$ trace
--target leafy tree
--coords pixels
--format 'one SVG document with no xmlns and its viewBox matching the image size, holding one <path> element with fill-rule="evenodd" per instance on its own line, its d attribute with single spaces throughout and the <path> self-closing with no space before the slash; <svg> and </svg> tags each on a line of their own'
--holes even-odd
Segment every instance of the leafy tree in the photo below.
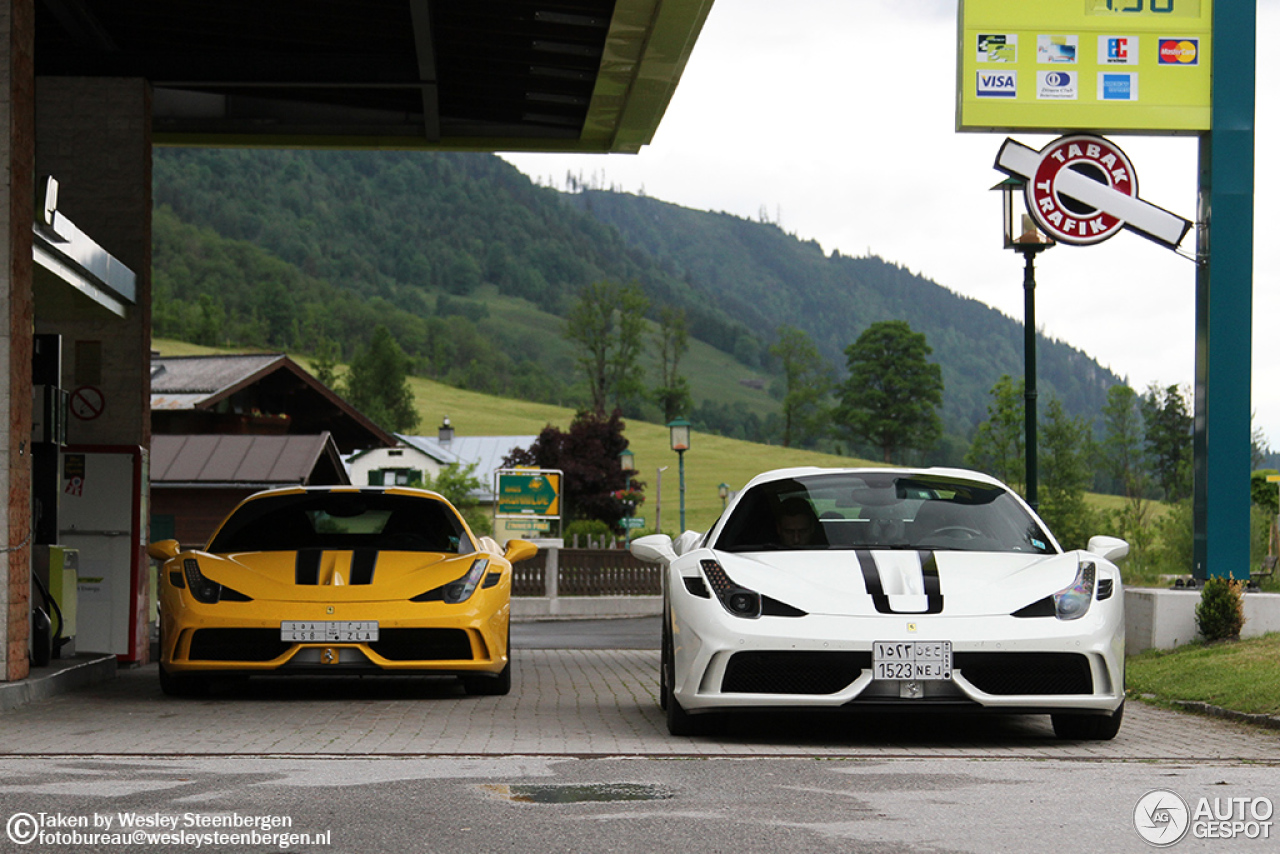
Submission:
<svg viewBox="0 0 1280 854">
<path fill-rule="evenodd" d="M 1146 493 L 1149 483 L 1147 468 L 1145 431 L 1138 396 L 1129 386 L 1117 385 L 1108 390 L 1107 401 L 1102 412 L 1104 436 L 1101 446 L 1101 466 L 1127 498 L 1140 501 Z"/>
<path fill-rule="evenodd" d="M 1189 496 L 1191 491 L 1192 436 L 1193 420 L 1185 393 L 1176 384 L 1161 388 L 1153 382 L 1140 400 L 1140 409 L 1145 428 L 1145 444 L 1153 477 L 1161 489 L 1166 500 L 1177 501 Z"/>
<path fill-rule="evenodd" d="M 1110 514 L 1108 533 L 1128 540 L 1131 547 L 1129 564 L 1135 572 L 1145 571 L 1151 558 L 1149 554 L 1154 541 L 1154 534 L 1149 523 L 1149 504 L 1145 499 L 1150 485 L 1145 452 L 1145 433 L 1137 394 L 1128 386 L 1118 385 L 1109 389 L 1102 416 L 1105 433 L 1100 448 L 1100 466 L 1126 498 L 1124 505 Z"/>
<path fill-rule="evenodd" d="M 928 451 L 936 444 L 942 432 L 938 409 L 942 402 L 943 382 L 940 366 L 926 359 L 932 352 L 923 333 L 914 333 L 906 321 L 883 321 L 872 324 L 845 351 L 850 376 L 842 386 L 836 418 L 849 433 L 880 448 L 885 463 L 901 461 L 901 455 L 908 450 Z"/>
<path fill-rule="evenodd" d="M 620 286 L 610 281 L 598 281 L 583 288 L 577 300 L 570 309 L 565 322 L 565 338 L 577 346 L 577 363 L 586 378 L 592 410 L 602 417 L 610 400 L 616 405 L 639 396 L 643 390 L 639 364 L 644 326 L 644 315 L 649 303 L 637 285 Z"/>
<path fill-rule="evenodd" d="M 338 379 L 336 371 L 339 355 L 339 346 L 329 338 L 323 338 L 316 344 L 315 355 L 312 361 L 312 369 L 317 380 L 329 388 L 336 388 Z"/>
<path fill-rule="evenodd" d="M 1046 422 L 1041 427 L 1041 444 L 1039 461 L 1040 491 L 1040 514 L 1066 549 L 1084 548 L 1090 536 L 1096 533 L 1099 523 L 1094 512 L 1085 501 L 1085 493 L 1093 480 L 1088 458 L 1090 437 L 1090 428 L 1084 418 L 1068 416 L 1060 400 L 1054 398 L 1049 403 Z"/>
<path fill-rule="evenodd" d="M 659 385 L 653 392 L 654 401 L 662 408 L 664 423 L 686 414 L 692 405 L 692 399 L 687 379 L 679 373 L 679 364 L 688 347 L 687 312 L 683 309 L 663 305 L 659 311 L 659 323 L 655 338 L 658 350 L 660 379 Z"/>
<path fill-rule="evenodd" d="M 407 383 L 411 362 L 386 326 L 378 325 L 368 348 L 353 358 L 343 384 L 343 394 L 351 404 L 380 426 L 393 432 L 408 433 L 420 423 L 412 392 Z"/>
<path fill-rule="evenodd" d="M 1021 492 L 1025 479 L 1025 414 L 1024 381 L 1020 379 L 1015 383 L 1007 373 L 999 379 L 990 391 L 991 399 L 987 406 L 988 419 L 978 426 L 971 448 L 965 459 L 967 465 L 987 471 Z"/>
<path fill-rule="evenodd" d="M 620 466 L 619 455 L 629 444 L 623 433 L 625 427 L 620 410 L 616 409 L 607 418 L 589 410 L 579 411 L 567 432 L 551 425 L 546 426 L 529 448 L 514 450 L 504 461 L 504 466 L 531 466 L 564 471 L 563 501 L 566 521 L 598 519 L 616 530 L 626 510 L 625 502 L 616 495 L 626 487 L 626 477 Z M 631 491 L 643 493 L 643 482 L 633 476 L 630 483 Z"/>
<path fill-rule="evenodd" d="M 483 536 L 492 534 L 492 521 L 488 512 L 480 509 L 479 500 L 475 493 L 486 486 L 475 474 L 479 462 L 474 462 L 465 466 L 455 464 L 444 466 L 435 476 L 427 475 L 422 483 L 423 488 L 435 491 L 445 497 L 460 513 L 477 536 Z"/>
<path fill-rule="evenodd" d="M 778 329 L 779 339 L 769 350 L 770 354 L 781 363 L 782 373 L 783 446 L 806 445 L 821 434 L 828 414 L 826 399 L 831 384 L 829 367 L 807 334 L 801 330 L 785 325 Z"/>
</svg>

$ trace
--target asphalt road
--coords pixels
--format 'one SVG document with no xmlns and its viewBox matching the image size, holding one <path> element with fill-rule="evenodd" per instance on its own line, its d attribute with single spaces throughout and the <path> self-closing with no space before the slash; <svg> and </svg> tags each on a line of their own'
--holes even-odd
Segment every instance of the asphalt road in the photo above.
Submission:
<svg viewBox="0 0 1280 854">
<path fill-rule="evenodd" d="M 512 623 L 512 646 L 517 649 L 640 649 L 655 650 L 660 649 L 661 617 L 653 617 L 612 619 L 521 622 Z"/>
<path fill-rule="evenodd" d="M 717 738 L 677 738 L 667 735 L 656 703 L 657 619 L 517 624 L 515 685 L 508 697 L 467 697 L 451 680 L 254 680 L 198 700 L 178 700 L 159 693 L 154 665 L 123 672 L 107 683 L 0 713 L 0 852 L 218 851 L 365 852 L 784 852 L 1140 852 L 1153 850 L 1138 832 L 1168 834 L 1170 797 L 1186 805 L 1185 819 L 1198 811 L 1243 813 L 1238 829 L 1201 818 L 1171 851 L 1274 852 L 1273 805 L 1280 801 L 1280 733 L 1133 704 L 1115 742 L 1059 742 L 1043 717 L 975 717 L 855 715 L 758 715 L 737 720 Z M 1198 838 L 1195 833 L 1226 831 L 1236 838 Z M 1153 790 L 1160 810 L 1142 809 Z"/>
</svg>

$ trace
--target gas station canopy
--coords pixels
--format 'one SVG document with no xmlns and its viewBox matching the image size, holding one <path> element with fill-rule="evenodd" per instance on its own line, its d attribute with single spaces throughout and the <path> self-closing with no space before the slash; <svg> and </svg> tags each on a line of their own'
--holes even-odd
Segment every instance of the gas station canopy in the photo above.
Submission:
<svg viewBox="0 0 1280 854">
<path fill-rule="evenodd" d="M 634 152 L 652 140 L 713 0 L 221 0 L 148 0 L 107 4 L 80 0 L 44 0 L 36 5 L 35 75 L 144 78 L 153 83 L 153 142 L 172 145 Z"/>
</svg>

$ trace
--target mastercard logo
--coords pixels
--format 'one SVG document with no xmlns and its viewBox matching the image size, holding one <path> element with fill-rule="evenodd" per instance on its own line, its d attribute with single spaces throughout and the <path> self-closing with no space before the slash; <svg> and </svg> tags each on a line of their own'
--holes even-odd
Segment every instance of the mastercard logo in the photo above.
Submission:
<svg viewBox="0 0 1280 854">
<path fill-rule="evenodd" d="M 1167 39 L 1159 41 L 1159 61 L 1161 65 L 1169 64 L 1192 65 L 1198 64 L 1198 39 Z"/>
</svg>

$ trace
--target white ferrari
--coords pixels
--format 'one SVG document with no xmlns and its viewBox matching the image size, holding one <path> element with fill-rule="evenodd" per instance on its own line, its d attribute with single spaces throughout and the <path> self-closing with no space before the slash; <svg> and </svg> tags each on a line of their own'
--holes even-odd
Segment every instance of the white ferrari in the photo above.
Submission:
<svg viewBox="0 0 1280 854">
<path fill-rule="evenodd" d="M 1085 550 L 1065 552 L 1025 501 L 1000 482 L 977 472 L 954 469 L 836 469 L 796 468 L 763 473 L 747 484 L 708 533 L 685 532 L 675 542 L 660 533 L 632 541 L 634 556 L 665 565 L 660 697 L 672 735 L 710 732 L 726 712 L 800 707 L 1050 714 L 1058 738 L 1107 740 L 1117 735 L 1124 709 L 1124 612 L 1119 561 L 1129 553 L 1126 541 L 1098 535 Z"/>
</svg>

